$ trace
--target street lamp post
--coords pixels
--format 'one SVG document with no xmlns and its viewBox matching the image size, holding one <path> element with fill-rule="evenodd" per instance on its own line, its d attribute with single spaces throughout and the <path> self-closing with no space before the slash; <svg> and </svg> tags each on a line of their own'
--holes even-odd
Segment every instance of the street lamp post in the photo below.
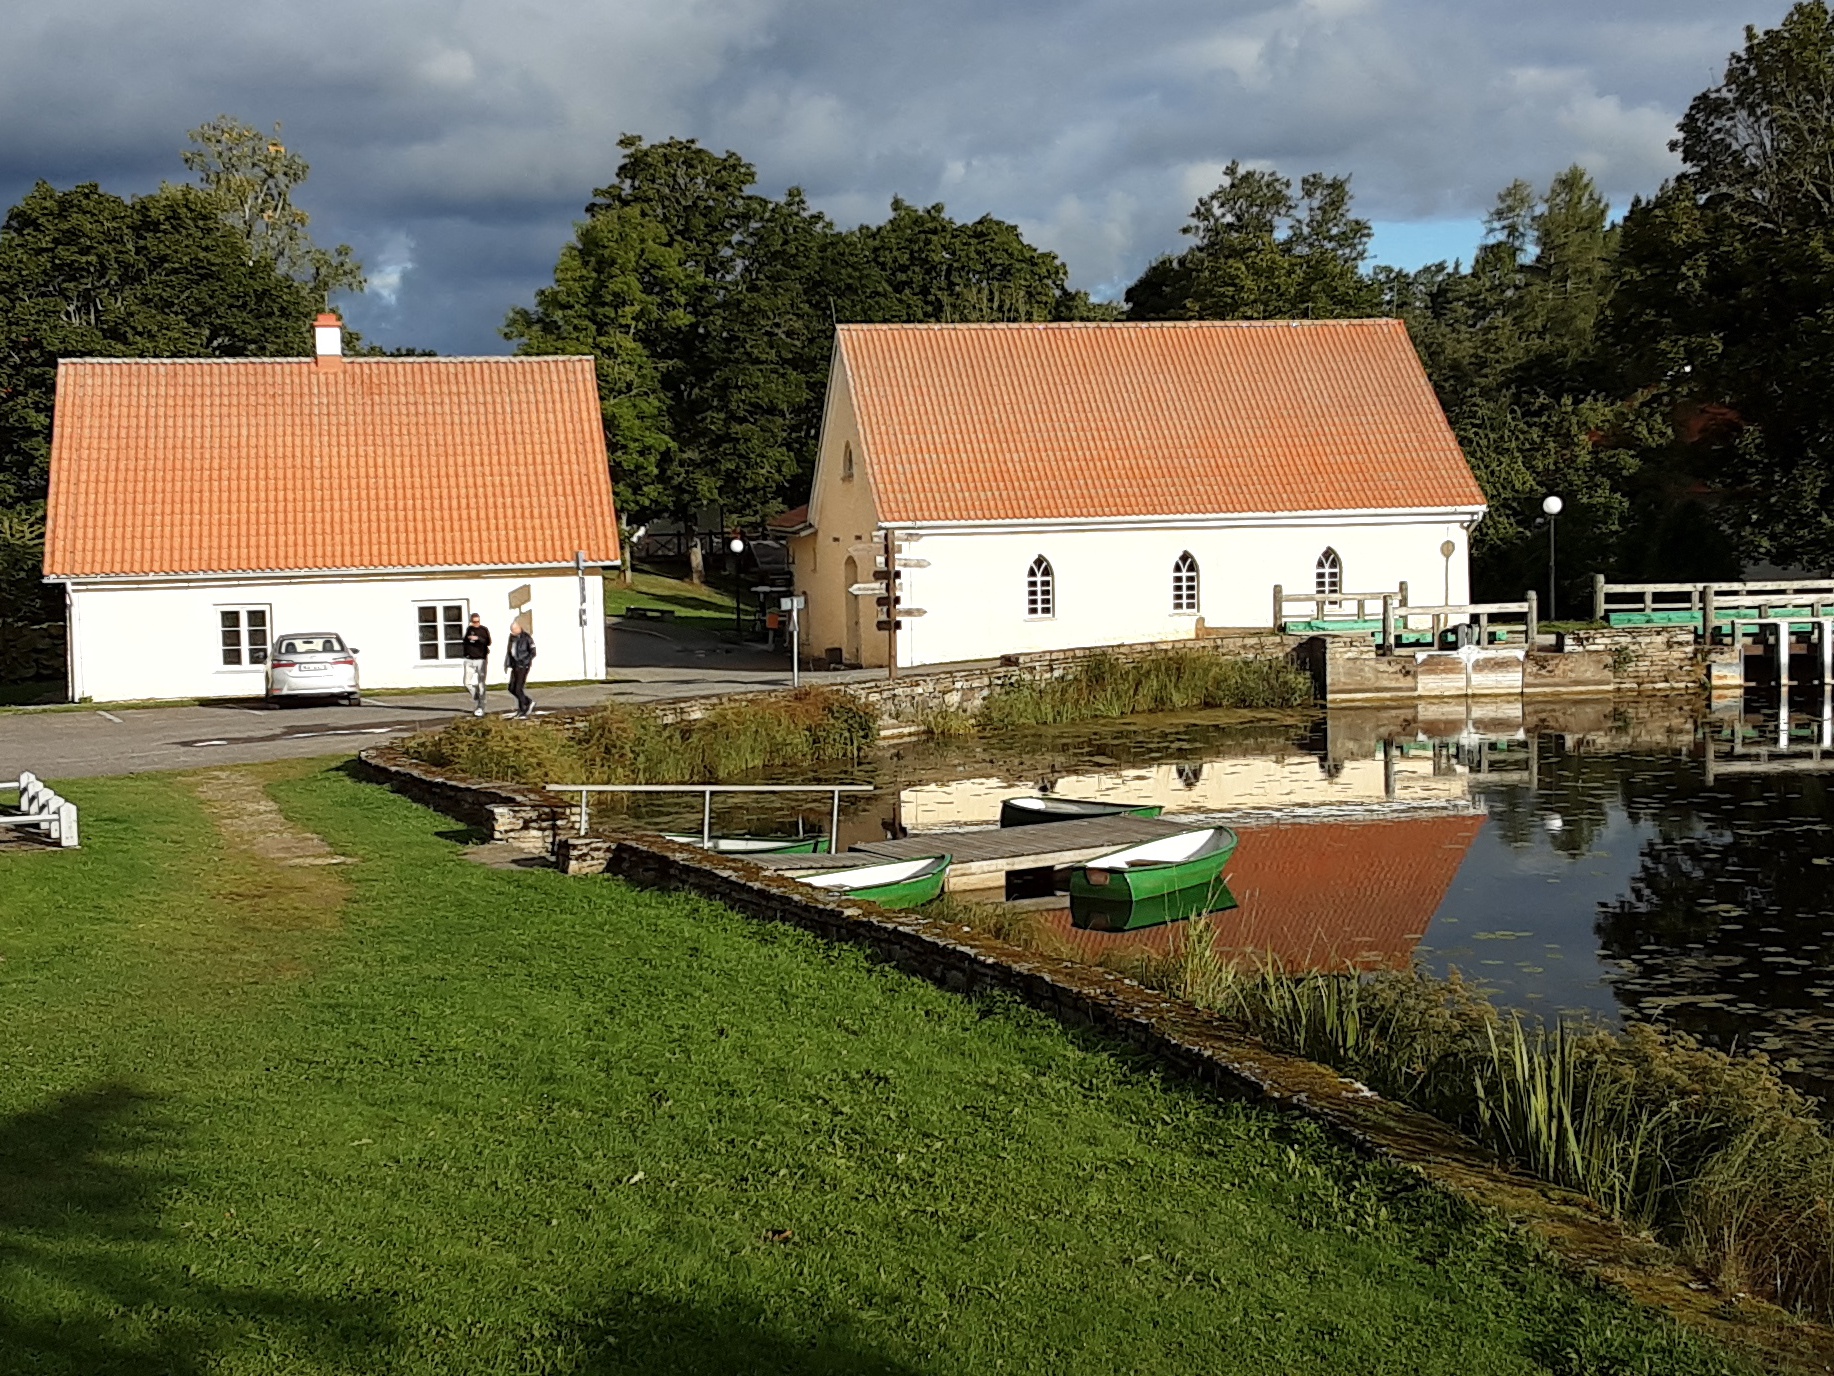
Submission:
<svg viewBox="0 0 1834 1376">
<path fill-rule="evenodd" d="M 1558 495 L 1549 495 L 1543 500 L 1542 509 L 1547 517 L 1549 530 L 1548 575 L 1548 596 L 1546 620 L 1557 620 L 1556 599 L 1556 544 L 1555 540 L 1556 520 L 1563 507 L 1563 500 Z"/>
<path fill-rule="evenodd" d="M 745 548 L 745 543 L 741 536 L 734 534 L 730 540 L 728 546 L 731 558 L 731 568 L 734 585 L 735 615 L 735 634 L 741 641 L 743 638 L 743 626 L 742 591 L 739 564 L 739 559 Z"/>
</svg>

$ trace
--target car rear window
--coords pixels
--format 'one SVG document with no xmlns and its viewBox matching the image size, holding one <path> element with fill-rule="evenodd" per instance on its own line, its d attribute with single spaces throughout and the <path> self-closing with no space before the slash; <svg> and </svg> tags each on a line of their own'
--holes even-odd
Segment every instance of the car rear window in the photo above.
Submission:
<svg viewBox="0 0 1834 1376">
<path fill-rule="evenodd" d="M 281 638 L 276 647 L 276 654 L 291 656 L 332 653 L 343 653 L 344 647 L 341 637 L 334 635 L 294 635 Z"/>
</svg>

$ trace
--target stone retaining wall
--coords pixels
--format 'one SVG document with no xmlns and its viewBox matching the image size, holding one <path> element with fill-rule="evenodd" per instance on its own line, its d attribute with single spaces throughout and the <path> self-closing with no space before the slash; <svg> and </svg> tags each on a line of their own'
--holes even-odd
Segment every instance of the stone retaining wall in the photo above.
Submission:
<svg viewBox="0 0 1834 1376">
<path fill-rule="evenodd" d="M 486 783 L 449 773 L 408 757 L 397 746 L 383 745 L 361 751 L 356 767 L 365 777 L 480 831 L 488 841 L 509 843 L 534 853 L 552 853 L 571 813 L 577 810 L 577 802 L 532 786 L 507 783 Z"/>
<path fill-rule="evenodd" d="M 1608 659 L 1616 686 L 1629 691 L 1668 691 L 1700 688 L 1704 683 L 1704 661 L 1692 625 L 1601 628 L 1559 632 L 1559 643 L 1566 652 L 1583 651 L 1603 654 Z"/>
<path fill-rule="evenodd" d="M 1128 661 L 1176 651 L 1220 654 L 1229 657 L 1296 655 L 1307 643 L 1307 637 L 1290 636 L 1263 629 L 1202 629 L 1198 638 L 1120 646 L 1084 648 L 1006 656 L 999 663 L 940 670 L 921 669 L 901 670 L 898 679 L 824 683 L 822 674 L 805 675 L 804 683 L 836 688 L 862 700 L 890 723 L 917 723 L 942 712 L 976 713 L 991 693 L 1010 684 L 1064 677 L 1097 655 Z M 692 721 L 728 703 L 757 700 L 757 693 L 737 693 L 656 703 L 653 708 L 667 722 Z"/>
<path fill-rule="evenodd" d="M 1322 651 L 1324 694 L 1327 704 L 1395 702 L 1427 697 L 1535 696 L 1557 694 L 1608 696 L 1623 683 L 1614 674 L 1613 655 L 1604 651 L 1574 649 L 1562 653 L 1501 648 L 1475 654 L 1471 664 L 1448 652 L 1422 654 L 1408 648 L 1385 656 L 1364 639 L 1327 638 Z"/>
</svg>

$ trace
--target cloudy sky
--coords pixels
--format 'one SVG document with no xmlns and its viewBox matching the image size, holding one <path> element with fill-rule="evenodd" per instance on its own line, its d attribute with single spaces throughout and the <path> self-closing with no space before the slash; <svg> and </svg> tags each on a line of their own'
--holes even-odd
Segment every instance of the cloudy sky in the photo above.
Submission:
<svg viewBox="0 0 1834 1376">
<path fill-rule="evenodd" d="M 497 326 L 544 278 L 591 190 L 612 178 L 620 132 L 691 136 L 747 156 L 772 194 L 795 182 L 840 223 L 881 218 L 893 193 L 970 218 L 991 211 L 1066 258 L 1076 284 L 1112 297 L 1157 253 L 1176 247 L 1185 213 L 1232 156 L 1281 168 L 1353 173 L 1358 208 L 1377 222 L 1376 256 L 1405 265 L 1468 253 L 1496 189 L 1518 175 L 1542 182 L 1573 160 L 1586 164 L 1619 207 L 1673 169 L 1666 143 L 1689 97 L 1716 81 L 1745 24 L 1775 24 L 1785 0 L 926 0 L 901 5 L 823 0 L 390 0 L 12 0 L 0 56 L 0 195 L 9 205 L 37 178 L 137 192 L 184 174 L 176 156 L 186 130 L 223 111 L 265 126 L 277 120 L 315 169 L 301 196 L 322 242 L 351 241 L 371 272 L 371 292 L 347 305 L 351 322 L 379 341 L 463 353 L 504 352 Z"/>
</svg>

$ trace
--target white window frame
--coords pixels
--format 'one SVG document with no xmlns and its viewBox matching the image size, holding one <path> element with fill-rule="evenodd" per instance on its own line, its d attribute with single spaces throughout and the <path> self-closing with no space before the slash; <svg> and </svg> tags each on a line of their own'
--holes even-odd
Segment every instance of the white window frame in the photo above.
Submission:
<svg viewBox="0 0 1834 1376">
<path fill-rule="evenodd" d="M 1046 556 L 1038 554 L 1028 567 L 1026 575 L 1026 620 L 1047 620 L 1055 618 L 1056 607 L 1054 566 Z"/>
<path fill-rule="evenodd" d="M 1344 587 L 1342 558 L 1333 547 L 1327 547 L 1321 554 L 1315 564 L 1315 596 L 1333 600 L 1341 597 Z"/>
<path fill-rule="evenodd" d="M 443 599 L 414 602 L 415 662 L 420 667 L 443 666 L 463 658 L 463 634 L 469 623 L 470 610 L 469 599 Z M 422 629 L 429 624 L 446 634 L 437 635 L 433 644 L 442 652 L 434 657 L 422 654 L 426 643 Z M 450 608 L 459 611 L 456 622 L 443 615 Z M 430 610 L 435 614 L 430 623 L 424 614 Z M 456 627 L 455 635 L 448 628 Z"/>
<path fill-rule="evenodd" d="M 265 673 L 274 634 L 271 604 L 218 604 L 213 606 L 216 640 L 217 672 L 235 674 L 255 672 Z M 259 642 L 251 641 L 250 614 L 258 614 L 262 624 L 262 633 Z M 232 664 L 224 657 L 231 648 L 225 636 L 233 630 L 236 638 L 235 652 L 239 658 Z M 232 629 L 229 619 L 233 617 L 236 621 Z"/>
<path fill-rule="evenodd" d="M 1201 605 L 1201 570 L 1198 562 L 1189 550 L 1184 550 L 1175 560 L 1172 573 L 1172 602 L 1171 609 L 1173 615 L 1197 615 Z"/>
</svg>

